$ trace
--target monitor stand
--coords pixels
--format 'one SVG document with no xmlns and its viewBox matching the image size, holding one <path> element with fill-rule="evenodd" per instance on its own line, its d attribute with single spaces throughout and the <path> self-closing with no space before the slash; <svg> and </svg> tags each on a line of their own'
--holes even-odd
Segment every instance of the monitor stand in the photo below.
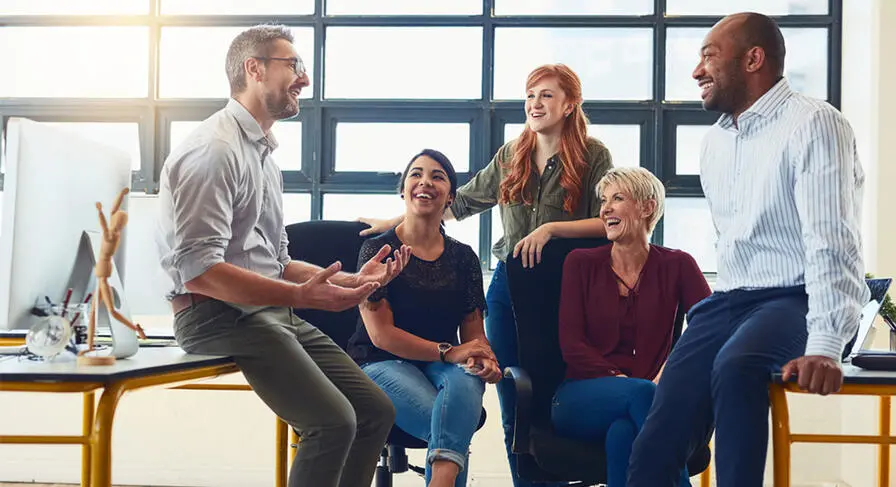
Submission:
<svg viewBox="0 0 896 487">
<path fill-rule="evenodd" d="M 102 234 L 94 231 L 84 231 L 81 237 L 78 250 L 67 287 L 73 290 L 72 300 L 77 299 L 83 300 L 88 294 L 96 291 L 96 278 L 94 272 L 102 242 Z M 137 353 L 139 345 L 136 332 L 124 324 L 113 318 L 110 312 L 101 301 L 97 301 L 97 312 L 96 330 L 103 328 L 109 328 L 111 336 L 111 348 L 99 351 L 100 358 L 104 355 L 118 359 L 129 357 Z M 112 264 L 112 272 L 108 279 L 113 296 L 113 303 L 116 307 L 117 311 L 126 317 L 130 318 L 130 313 L 126 301 L 122 283 L 113 259 Z M 92 356 L 98 352 L 91 352 Z"/>
</svg>

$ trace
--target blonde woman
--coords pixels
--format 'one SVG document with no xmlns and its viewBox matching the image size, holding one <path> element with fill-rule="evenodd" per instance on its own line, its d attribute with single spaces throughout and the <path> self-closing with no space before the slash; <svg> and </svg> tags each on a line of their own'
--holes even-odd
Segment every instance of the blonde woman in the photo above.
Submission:
<svg viewBox="0 0 896 487">
<path fill-rule="evenodd" d="M 575 438 L 605 442 L 607 455 L 608 487 L 624 487 L 632 444 L 646 418 L 662 368 L 670 351 L 677 312 L 686 310 L 710 294 L 708 284 L 693 258 L 685 252 L 649 244 L 649 237 L 664 211 L 664 187 L 656 177 L 644 168 L 612 168 L 597 184 L 597 193 L 601 203 L 600 217 L 605 221 L 611 245 L 571 251 L 564 264 L 559 327 L 561 349 L 567 366 L 566 379 L 555 394 L 551 418 L 558 433 Z M 680 486 L 689 486 L 687 470 L 682 470 Z"/>
</svg>

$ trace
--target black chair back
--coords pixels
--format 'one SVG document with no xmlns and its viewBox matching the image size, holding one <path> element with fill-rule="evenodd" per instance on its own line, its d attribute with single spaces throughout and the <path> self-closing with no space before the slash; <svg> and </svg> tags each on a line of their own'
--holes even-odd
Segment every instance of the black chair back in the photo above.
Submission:
<svg viewBox="0 0 896 487">
<path fill-rule="evenodd" d="M 359 236 L 359 232 L 368 227 L 365 223 L 344 221 L 307 221 L 286 226 L 289 243 L 288 253 L 292 259 L 304 261 L 324 268 L 337 261 L 341 262 L 343 271 L 351 273 L 357 271 L 359 251 L 366 238 Z M 336 342 L 341 348 L 345 349 L 349 339 L 356 329 L 359 318 L 359 312 L 357 306 L 338 313 L 311 309 L 294 309 L 297 315 L 318 328 Z"/>
<path fill-rule="evenodd" d="M 529 454 L 519 454 L 518 465 L 521 476 L 532 481 L 557 481 L 568 480 L 606 482 L 606 456 L 602 445 L 567 439 L 554 434 L 551 422 L 551 404 L 554 393 L 565 377 L 566 366 L 559 347 L 558 318 L 563 263 L 568 253 L 577 248 L 591 248 L 610 243 L 605 239 L 553 239 L 543 249 L 541 262 L 532 268 L 523 268 L 520 258 L 508 258 L 506 263 L 512 304 L 517 324 L 519 366 L 530 375 L 532 390 L 528 444 Z"/>
<path fill-rule="evenodd" d="M 533 387 L 533 424 L 541 426 L 550 424 L 551 403 L 554 393 L 565 377 L 566 367 L 559 346 L 558 321 L 563 263 L 567 255 L 574 249 L 595 247 L 609 243 L 604 239 L 553 239 L 543 250 L 541 263 L 530 269 L 523 268 L 520 258 L 508 258 L 506 263 L 512 303 L 517 324 L 518 344 L 518 358 L 520 366 L 530 374 Z"/>
<path fill-rule="evenodd" d="M 325 268 L 337 260 L 341 262 L 343 271 L 351 273 L 356 272 L 359 266 L 358 259 L 361 246 L 368 237 L 359 237 L 359 232 L 369 226 L 363 223 L 344 221 L 308 221 L 285 226 L 289 242 L 288 253 L 292 259 L 304 261 Z M 294 309 L 296 315 L 318 328 L 332 339 L 340 348 L 346 349 L 349 340 L 357 328 L 361 316 L 357 306 L 341 312 L 334 312 L 311 309 Z M 388 440 L 390 445 L 409 448 L 427 448 L 427 443 L 406 433 L 398 427 L 393 427 Z"/>
</svg>

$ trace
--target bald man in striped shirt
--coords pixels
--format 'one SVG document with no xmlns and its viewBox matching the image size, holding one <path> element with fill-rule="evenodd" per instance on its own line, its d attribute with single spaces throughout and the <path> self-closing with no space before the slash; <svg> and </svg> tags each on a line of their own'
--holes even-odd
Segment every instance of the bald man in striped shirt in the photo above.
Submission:
<svg viewBox="0 0 896 487">
<path fill-rule="evenodd" d="M 714 294 L 689 309 L 688 327 L 668 359 L 650 414 L 633 448 L 628 475 L 628 487 L 677 487 L 680 470 L 695 447 L 705 443 L 715 425 L 717 484 L 726 487 L 761 487 L 768 444 L 768 385 L 770 373 L 783 370 L 785 377 L 794 375 L 803 389 L 823 395 L 838 391 L 844 381 L 840 363 L 844 346 L 856 332 L 861 309 L 871 296 L 864 281 L 860 227 L 861 190 L 865 179 L 857 157 L 854 133 L 844 117 L 831 105 L 794 92 L 783 75 L 785 47 L 781 31 L 773 20 L 760 14 L 744 13 L 722 18 L 705 38 L 693 76 L 700 86 L 704 109 L 723 113 L 705 137 L 701 151 L 701 181 L 717 233 L 718 277 Z"/>
</svg>

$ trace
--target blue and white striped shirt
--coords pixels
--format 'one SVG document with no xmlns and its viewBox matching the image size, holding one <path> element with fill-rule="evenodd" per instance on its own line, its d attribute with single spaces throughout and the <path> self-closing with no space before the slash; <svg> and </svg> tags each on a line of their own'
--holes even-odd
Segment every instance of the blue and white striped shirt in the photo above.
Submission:
<svg viewBox="0 0 896 487">
<path fill-rule="evenodd" d="M 701 182 L 717 233 L 718 276 L 715 290 L 756 289 L 805 285 L 808 296 L 806 355 L 822 355 L 839 360 L 845 343 L 854 335 L 859 323 L 861 308 L 871 297 L 864 280 L 860 228 L 861 203 L 864 175 L 858 159 L 853 131 L 841 113 L 825 102 L 809 98 L 791 90 L 786 79 L 782 79 L 735 120 L 731 115 L 722 115 L 705 136 L 701 151 Z"/>
</svg>

